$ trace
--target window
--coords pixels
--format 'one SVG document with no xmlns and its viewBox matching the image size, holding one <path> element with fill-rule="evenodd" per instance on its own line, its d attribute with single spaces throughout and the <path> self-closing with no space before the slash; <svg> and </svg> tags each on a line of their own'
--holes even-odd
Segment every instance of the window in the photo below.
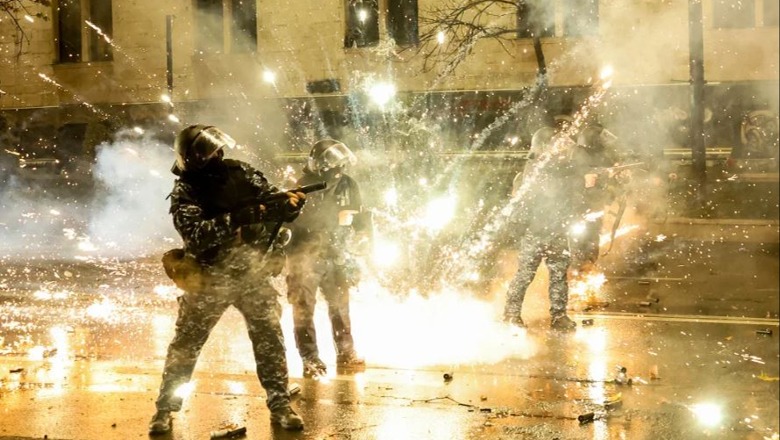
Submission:
<svg viewBox="0 0 780 440">
<path fill-rule="evenodd" d="M 522 0 L 518 2 L 517 17 L 517 38 L 551 37 L 555 35 L 554 13 L 553 2 L 534 0 Z"/>
<path fill-rule="evenodd" d="M 61 0 L 58 5 L 57 15 L 58 19 L 58 56 L 59 62 L 65 63 L 70 62 L 78 62 L 82 61 L 82 36 L 81 13 L 81 0 Z"/>
<path fill-rule="evenodd" d="M 415 45 L 419 43 L 418 20 L 418 9 L 417 0 L 388 0 L 387 23 L 389 36 L 399 45 L 404 46 Z"/>
<path fill-rule="evenodd" d="M 257 44 L 257 15 L 256 0 L 232 0 L 232 16 L 233 16 L 232 41 L 231 52 L 251 52 L 256 50 Z"/>
<path fill-rule="evenodd" d="M 346 26 L 345 39 L 344 43 L 345 47 L 364 47 L 377 45 L 379 41 L 379 15 L 378 0 L 347 0 L 346 5 Z"/>
<path fill-rule="evenodd" d="M 763 0 L 763 26 L 768 27 L 772 26 L 777 27 L 780 23 L 780 16 L 779 9 L 780 1 L 776 0 Z"/>
<path fill-rule="evenodd" d="M 755 4 L 754 0 L 713 0 L 713 26 L 716 28 L 750 28 L 755 26 Z M 768 0 L 776 2 L 777 4 L 777 0 Z"/>
<path fill-rule="evenodd" d="M 91 0 L 89 7 L 89 18 L 91 23 L 100 28 L 102 33 L 110 38 L 113 33 L 112 10 L 112 2 L 105 0 Z M 112 48 L 109 42 L 94 29 L 90 29 L 89 35 L 90 57 L 90 61 L 109 61 L 113 59 Z"/>
<path fill-rule="evenodd" d="M 196 39 L 196 48 L 201 53 L 221 53 L 229 50 L 231 53 L 252 52 L 257 49 L 257 13 L 256 0 L 196 0 L 196 6 L 195 19 L 197 32 Z"/>
<path fill-rule="evenodd" d="M 566 0 L 563 4 L 565 9 L 564 12 L 563 35 L 574 37 L 597 35 L 598 33 L 599 15 L 598 0 Z"/>
<path fill-rule="evenodd" d="M 110 39 L 113 33 L 112 4 L 111 0 L 60 0 L 57 5 L 57 37 L 58 61 L 62 63 L 69 63 L 91 61 L 108 61 L 113 60 L 112 47 L 106 38 Z"/>
<path fill-rule="evenodd" d="M 196 5 L 195 22 L 197 27 L 196 44 L 197 50 L 203 53 L 221 53 L 224 49 L 224 31 L 223 24 L 224 20 L 222 0 L 197 0 Z"/>
</svg>

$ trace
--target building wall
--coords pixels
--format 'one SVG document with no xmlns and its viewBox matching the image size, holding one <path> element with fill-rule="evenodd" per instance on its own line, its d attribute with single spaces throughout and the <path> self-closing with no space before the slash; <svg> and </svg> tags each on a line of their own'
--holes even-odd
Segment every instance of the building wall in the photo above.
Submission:
<svg viewBox="0 0 780 440">
<path fill-rule="evenodd" d="M 341 0 L 322 0 L 313 8 L 291 8 L 285 0 L 258 1 L 258 53 L 199 55 L 194 50 L 193 2 L 189 0 L 150 1 L 148 0 L 114 2 L 114 61 L 67 64 L 56 64 L 55 20 L 21 21 L 29 37 L 20 56 L 14 56 L 13 31 L 9 20 L 0 21 L 0 49 L 3 55 L 0 88 L 5 92 L 0 99 L 1 108 L 54 106 L 83 103 L 102 104 L 158 102 L 166 89 L 165 16 L 173 14 L 174 101 L 185 101 L 231 97 L 246 99 L 305 96 L 307 81 L 338 78 L 345 93 L 360 89 L 363 80 L 372 77 L 393 80 L 400 91 L 517 89 L 531 85 L 537 66 L 529 39 L 514 39 L 503 47 L 493 41 L 482 41 L 452 74 L 437 80 L 438 71 L 421 73 L 421 60 L 412 50 L 400 51 L 383 43 L 373 48 L 343 48 L 345 11 Z M 543 39 L 552 85 L 586 85 L 608 63 L 615 69 L 615 84 L 668 84 L 688 81 L 687 1 L 601 0 L 600 33 L 594 37 L 575 39 L 556 37 Z M 747 29 L 713 29 L 711 1 L 705 1 L 705 74 L 708 81 L 778 80 L 778 27 L 759 27 Z M 420 14 L 439 4 L 442 0 L 419 0 Z M 264 69 L 276 73 L 275 86 L 262 81 Z M 761 25 L 761 1 L 757 0 L 757 23 Z M 44 80 L 40 73 L 54 80 L 59 86 Z M 52 19 L 54 10 L 44 10 Z"/>
</svg>

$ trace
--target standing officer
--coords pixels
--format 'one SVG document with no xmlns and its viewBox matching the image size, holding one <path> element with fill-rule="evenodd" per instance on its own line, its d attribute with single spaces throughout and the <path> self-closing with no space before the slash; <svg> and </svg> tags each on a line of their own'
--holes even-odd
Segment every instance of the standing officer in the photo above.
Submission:
<svg viewBox="0 0 780 440">
<path fill-rule="evenodd" d="M 354 258 L 348 251 L 348 245 L 362 238 L 367 241 L 368 213 L 363 213 L 359 187 L 356 181 L 345 173 L 346 166 L 356 164 L 356 157 L 344 143 L 331 139 L 323 139 L 313 145 L 302 176 L 296 184 L 303 185 L 325 180 L 328 189 L 309 198 L 307 209 L 293 226 L 292 241 L 289 247 L 287 284 L 289 301 L 292 305 L 296 345 L 303 362 L 304 377 L 316 377 L 326 374 L 326 367 L 319 356 L 314 320 L 314 313 L 318 288 L 326 301 L 337 355 L 337 366 L 345 370 L 362 368 L 366 363 L 356 354 L 351 330 L 349 289 L 357 284 L 357 267 Z"/>
<path fill-rule="evenodd" d="M 245 319 L 255 358 L 258 377 L 267 394 L 267 405 L 271 413 L 271 421 L 287 429 L 298 430 L 303 428 L 303 421 L 290 406 L 285 348 L 280 322 L 280 306 L 277 293 L 268 280 L 281 269 L 278 256 L 274 255 L 272 231 L 280 222 L 291 222 L 297 217 L 305 200 L 305 194 L 288 192 L 280 203 L 265 205 L 261 200 L 277 191 L 258 170 L 241 161 L 224 159 L 224 147 L 235 148 L 235 140 L 214 126 L 194 125 L 181 130 L 174 142 L 176 161 L 173 171 L 178 177 L 170 197 L 174 225 L 184 241 L 184 248 L 168 252 L 163 259 L 166 271 L 185 292 L 178 299 L 179 309 L 174 338 L 169 345 L 155 414 L 150 423 L 149 434 L 159 434 L 171 431 L 171 413 L 180 410 L 183 399 L 175 391 L 190 381 L 198 356 L 210 333 L 228 306 L 235 306 Z"/>
<path fill-rule="evenodd" d="M 576 147 L 572 151 L 572 165 L 577 169 L 579 174 L 584 175 L 585 186 L 581 228 L 573 237 L 572 246 L 573 268 L 579 271 L 586 272 L 594 266 L 599 256 L 600 250 L 600 237 L 607 207 L 612 204 L 617 195 L 617 184 L 624 182 L 630 172 L 626 170 L 615 176 L 608 172 L 603 171 L 615 166 L 621 160 L 617 152 L 617 137 L 599 124 L 592 124 L 583 128 L 577 135 Z"/>
<path fill-rule="evenodd" d="M 553 329 L 567 331 L 573 330 L 577 324 L 566 315 L 568 300 L 568 270 L 570 259 L 568 236 L 570 226 L 578 211 L 576 205 L 581 196 L 569 160 L 569 145 L 564 137 L 557 135 L 552 127 L 543 127 L 534 133 L 528 159 L 522 172 L 513 181 L 513 196 L 518 198 L 515 222 L 522 232 L 520 242 L 518 271 L 509 285 L 504 312 L 505 322 L 520 327 L 525 327 L 521 314 L 524 298 L 543 258 L 549 271 L 549 292 L 551 323 Z"/>
</svg>

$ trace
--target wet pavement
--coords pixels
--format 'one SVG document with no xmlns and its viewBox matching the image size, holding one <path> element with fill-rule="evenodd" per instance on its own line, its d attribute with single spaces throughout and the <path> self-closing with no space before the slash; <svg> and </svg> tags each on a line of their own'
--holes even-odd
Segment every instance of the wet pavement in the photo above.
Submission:
<svg viewBox="0 0 780 440">
<path fill-rule="evenodd" d="M 364 372 L 343 375 L 337 371 L 324 308 L 318 305 L 317 316 L 322 356 L 332 372 L 322 380 L 302 379 L 300 360 L 294 350 L 290 310 L 285 304 L 283 324 L 287 342 L 291 382 L 302 386 L 293 403 L 307 424 L 304 432 L 290 433 L 272 427 L 258 380 L 245 327 L 237 312 L 228 310 L 202 352 L 194 378 L 194 389 L 175 418 L 173 434 L 158 438 L 199 439 L 229 425 L 247 428 L 248 439 L 694 439 L 698 438 L 777 439 L 780 422 L 780 350 L 778 346 L 778 235 L 776 222 L 691 224 L 673 220 L 649 225 L 621 239 L 599 265 L 600 281 L 572 292 L 571 310 L 580 327 L 571 335 L 550 331 L 543 275 L 532 286 L 524 310 L 528 331 L 515 331 L 499 323 L 504 291 L 513 270 L 513 254 L 504 255 L 505 268 L 480 295 L 453 292 L 401 297 L 366 281 L 353 299 L 355 344 L 369 364 Z M 0 439 L 146 439 L 165 352 L 173 332 L 177 292 L 165 279 L 155 257 L 130 261 L 92 259 L 55 261 L 44 258 L 22 261 L 4 259 L 0 276 Z M 591 413 L 593 418 L 580 422 L 577 417 Z M 625 367 L 626 379 L 621 380 L 619 367 Z"/>
</svg>

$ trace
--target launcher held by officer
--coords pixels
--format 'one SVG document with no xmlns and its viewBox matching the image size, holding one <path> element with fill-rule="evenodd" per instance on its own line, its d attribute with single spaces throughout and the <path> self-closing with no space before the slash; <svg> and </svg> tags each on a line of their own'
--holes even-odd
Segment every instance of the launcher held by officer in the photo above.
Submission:
<svg viewBox="0 0 780 440">
<path fill-rule="evenodd" d="M 280 322 L 280 305 L 277 292 L 270 283 L 270 277 L 278 275 L 283 266 L 283 256 L 277 256 L 274 235 L 281 223 L 293 221 L 298 215 L 305 200 L 305 194 L 289 192 L 281 196 L 260 172 L 245 162 L 223 158 L 225 148 L 235 148 L 235 141 L 220 129 L 212 126 L 193 125 L 180 132 L 174 142 L 176 160 L 173 171 L 178 177 L 170 194 L 173 223 L 183 241 L 183 248 L 168 252 L 163 259 L 166 271 L 185 292 L 178 298 L 179 308 L 174 337 L 168 348 L 159 395 L 156 401 L 157 412 L 148 426 L 151 434 L 165 433 L 171 430 L 171 413 L 181 409 L 182 399 L 177 390 L 190 381 L 198 356 L 210 333 L 228 307 L 233 306 L 244 316 L 257 367 L 256 373 L 266 393 L 271 422 L 287 429 L 303 429 L 303 421 L 290 406 L 285 348 Z M 271 204 L 263 202 L 273 193 L 282 201 Z"/>
<path fill-rule="evenodd" d="M 326 301 L 337 355 L 337 367 L 343 372 L 364 367 L 364 362 L 356 353 L 352 335 L 350 313 L 350 288 L 356 285 L 358 270 L 350 245 L 362 240 L 367 242 L 369 227 L 368 214 L 363 211 L 358 183 L 345 173 L 346 166 L 356 164 L 356 157 L 344 143 L 330 139 L 324 139 L 314 143 L 298 186 L 321 180 L 327 181 L 328 188 L 310 197 L 305 211 L 292 227 L 293 232 L 288 257 L 288 298 L 293 307 L 294 333 L 297 347 L 303 363 L 305 377 L 316 377 L 326 374 L 326 364 L 320 359 L 314 322 L 314 314 L 318 289 Z"/>
</svg>

